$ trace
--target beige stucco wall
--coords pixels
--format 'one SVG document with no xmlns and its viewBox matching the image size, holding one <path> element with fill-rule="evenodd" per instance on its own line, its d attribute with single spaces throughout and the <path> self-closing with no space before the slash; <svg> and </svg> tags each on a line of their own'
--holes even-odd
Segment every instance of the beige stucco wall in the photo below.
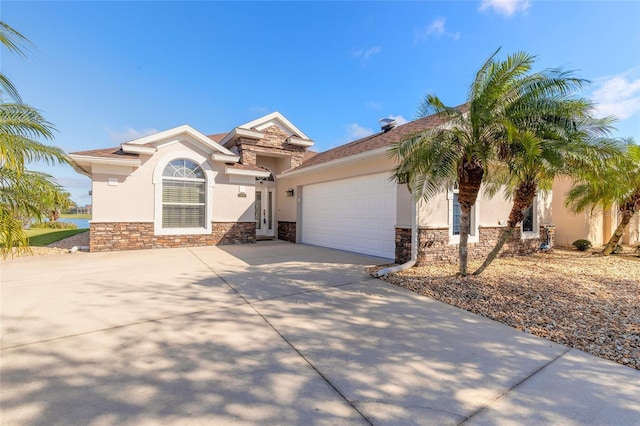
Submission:
<svg viewBox="0 0 640 426">
<path fill-rule="evenodd" d="M 97 165 L 93 165 L 92 194 L 92 201 L 93 207 L 92 220 L 99 222 L 147 222 L 153 220 L 154 208 L 154 194 L 151 182 L 151 176 L 147 171 L 153 168 L 154 162 L 148 157 L 142 159 L 142 166 L 137 169 L 122 167 Z"/>
<path fill-rule="evenodd" d="M 265 167 L 275 175 L 279 174 L 290 167 L 290 162 L 291 162 L 289 157 L 281 157 L 261 155 L 259 153 L 256 157 L 256 164 L 259 166 Z"/>
<path fill-rule="evenodd" d="M 477 219 L 479 227 L 488 227 L 505 226 L 513 203 L 505 198 L 503 192 L 491 197 L 487 196 L 481 189 L 476 203 L 477 213 Z M 449 193 L 443 192 L 425 202 L 421 202 L 420 215 L 420 226 L 435 228 L 449 227 L 450 216 L 449 212 L 450 206 Z M 552 223 L 551 216 L 551 204 L 552 194 L 549 192 L 540 192 L 536 200 L 537 209 L 536 216 L 538 225 L 546 225 Z"/>
<path fill-rule="evenodd" d="M 635 245 L 640 243 L 640 213 L 636 213 L 636 214 L 632 219 L 623 238 L 623 243 Z"/>
<path fill-rule="evenodd" d="M 554 197 L 551 205 L 553 220 L 556 227 L 555 238 L 556 245 L 565 247 L 569 247 L 576 239 L 588 239 L 594 245 L 599 245 L 603 244 L 603 213 L 601 209 L 595 209 L 593 212 L 589 210 L 578 214 L 574 213 L 564 205 L 567 193 L 571 186 L 571 179 L 563 177 L 555 180 L 553 186 L 553 191 Z"/>
<path fill-rule="evenodd" d="M 426 201 L 421 201 L 419 211 L 419 226 L 424 227 L 437 228 L 448 227 L 449 217 L 449 202 L 446 192 L 442 192 Z"/>
<path fill-rule="evenodd" d="M 255 199 L 255 181 L 252 177 L 248 179 L 236 178 L 225 174 L 225 163 L 211 161 L 210 153 L 198 148 L 197 144 L 185 136 L 181 141 L 160 146 L 154 156 L 141 156 L 142 164 L 137 168 L 93 165 L 94 172 L 92 188 L 93 194 L 93 222 L 154 222 L 156 207 L 156 189 L 154 183 L 154 173 L 160 173 L 168 161 L 178 158 L 189 158 L 199 163 L 207 175 L 211 206 L 210 220 L 216 222 L 254 221 L 253 203 Z M 242 185 L 247 196 L 243 198 L 238 197 Z M 117 185 L 109 185 L 109 179 L 117 179 Z"/>
</svg>

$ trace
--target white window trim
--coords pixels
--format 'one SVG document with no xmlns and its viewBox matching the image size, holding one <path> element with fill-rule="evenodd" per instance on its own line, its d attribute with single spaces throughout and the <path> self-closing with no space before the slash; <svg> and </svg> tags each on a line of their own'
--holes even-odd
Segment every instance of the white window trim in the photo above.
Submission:
<svg viewBox="0 0 640 426">
<path fill-rule="evenodd" d="M 456 188 L 450 188 L 447 192 L 448 206 L 448 223 L 449 245 L 453 245 L 460 244 L 460 235 L 453 235 L 453 194 L 460 191 Z M 471 231 L 468 237 L 468 243 L 479 243 L 479 198 L 471 209 L 470 225 Z"/>
<path fill-rule="evenodd" d="M 208 162 L 206 157 L 192 151 L 174 151 L 159 159 L 155 167 L 152 180 L 154 187 L 154 235 L 206 235 L 212 233 L 212 217 L 213 195 L 214 179 L 217 173 L 212 170 Z M 194 162 L 201 167 L 205 174 L 205 227 L 189 228 L 162 228 L 162 213 L 163 209 L 162 196 L 163 172 L 167 165 L 172 161 L 179 159 L 186 159 Z"/>
<path fill-rule="evenodd" d="M 538 206 L 539 208 L 539 197 L 535 196 L 532 203 L 533 221 L 533 231 L 529 231 L 525 232 L 523 229 L 523 222 L 520 223 L 521 237 L 522 240 L 533 239 L 540 238 L 540 234 L 539 217 Z"/>
</svg>

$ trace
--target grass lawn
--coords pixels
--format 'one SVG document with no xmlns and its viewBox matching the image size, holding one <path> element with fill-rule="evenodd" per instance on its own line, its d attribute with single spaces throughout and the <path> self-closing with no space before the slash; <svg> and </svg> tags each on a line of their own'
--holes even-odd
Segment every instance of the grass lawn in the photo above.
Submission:
<svg viewBox="0 0 640 426">
<path fill-rule="evenodd" d="M 29 240 L 29 246 L 44 246 L 80 233 L 87 232 L 89 229 L 55 229 L 41 228 L 39 229 L 35 228 L 26 230 L 25 231 Z"/>
</svg>

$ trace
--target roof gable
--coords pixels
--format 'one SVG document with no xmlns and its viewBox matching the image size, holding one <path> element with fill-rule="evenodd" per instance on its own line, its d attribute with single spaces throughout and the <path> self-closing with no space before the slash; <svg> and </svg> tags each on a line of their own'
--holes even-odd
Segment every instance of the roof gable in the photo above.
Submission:
<svg viewBox="0 0 640 426">
<path fill-rule="evenodd" d="M 307 136 L 295 126 L 279 112 L 277 111 L 254 120 L 237 127 L 244 129 L 261 131 L 267 128 L 275 125 L 282 129 L 290 136 L 295 136 L 305 140 L 309 140 L 311 139 Z"/>
<path fill-rule="evenodd" d="M 233 156 L 233 153 L 202 133 L 187 125 L 184 125 L 150 135 L 121 144 L 123 152 L 141 153 L 145 153 L 141 146 L 146 146 L 150 148 L 166 144 L 178 139 L 182 135 L 187 135 L 195 143 L 202 146 L 206 151 L 211 151 L 214 153 Z"/>
</svg>

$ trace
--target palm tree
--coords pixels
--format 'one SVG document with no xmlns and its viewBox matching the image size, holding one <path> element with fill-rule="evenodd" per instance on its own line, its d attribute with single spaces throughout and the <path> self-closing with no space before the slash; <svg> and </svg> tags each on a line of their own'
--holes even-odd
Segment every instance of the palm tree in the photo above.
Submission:
<svg viewBox="0 0 640 426">
<path fill-rule="evenodd" d="M 43 202 L 63 199 L 62 189 L 52 178 L 38 173 L 30 172 L 25 168 L 27 163 L 37 161 L 48 163 L 68 163 L 68 159 L 61 149 L 40 143 L 37 138 L 52 139 L 54 127 L 35 109 L 23 103 L 17 91 L 9 79 L 4 74 L 0 74 L 0 254 L 5 257 L 12 252 L 13 247 L 26 247 L 27 240 L 23 230 L 21 217 L 28 213 L 37 219 L 41 219 L 43 212 L 41 208 Z M 5 23 L 0 21 L 0 43 L 10 51 L 24 56 L 24 48 L 30 45 L 27 39 Z"/>
<path fill-rule="evenodd" d="M 599 205 L 605 210 L 615 206 L 618 210 L 620 220 L 616 229 L 602 251 L 602 255 L 606 256 L 611 254 L 619 243 L 628 225 L 635 214 L 640 211 L 640 147 L 634 143 L 633 138 L 624 140 L 624 154 L 613 158 L 606 162 L 594 165 L 585 171 L 575 182 L 568 194 L 565 204 L 572 207 L 575 212 L 583 212 L 587 207 L 594 208 Z"/>
<path fill-rule="evenodd" d="M 513 201 L 507 224 L 496 244 L 483 263 L 473 274 L 478 275 L 492 263 L 524 218 L 526 210 L 532 207 L 534 199 L 540 189 L 550 190 L 555 178 L 562 175 L 574 176 L 591 167 L 593 163 L 619 154 L 616 142 L 606 138 L 611 129 L 612 118 L 594 119 L 589 116 L 594 105 L 588 100 L 562 100 L 562 96 L 553 99 L 544 106 L 539 106 L 536 110 L 539 114 L 538 119 L 519 124 L 523 128 L 530 127 L 524 131 L 517 130 L 514 125 L 508 125 L 508 134 L 505 146 L 501 147 L 500 161 L 496 166 L 493 182 L 486 188 L 491 196 L 501 190 Z"/>
<path fill-rule="evenodd" d="M 393 174 L 399 182 L 407 182 L 414 197 L 427 200 L 457 183 L 460 209 L 459 275 L 467 275 L 467 248 L 471 211 L 483 182 L 491 171 L 489 165 L 499 157 L 499 147 L 504 145 L 508 131 L 507 124 L 525 120 L 531 111 L 527 106 L 555 94 L 570 92 L 582 86 L 585 82 L 556 69 L 531 74 L 534 57 L 522 52 L 511 55 L 501 62 L 496 59 L 499 48 L 487 60 L 476 74 L 468 92 L 467 102 L 463 108 L 447 107 L 436 95 L 428 95 L 423 102 L 419 111 L 419 116 L 438 114 L 446 124 L 420 133 L 398 143 L 390 149 L 390 156 L 398 162 Z"/>
</svg>

